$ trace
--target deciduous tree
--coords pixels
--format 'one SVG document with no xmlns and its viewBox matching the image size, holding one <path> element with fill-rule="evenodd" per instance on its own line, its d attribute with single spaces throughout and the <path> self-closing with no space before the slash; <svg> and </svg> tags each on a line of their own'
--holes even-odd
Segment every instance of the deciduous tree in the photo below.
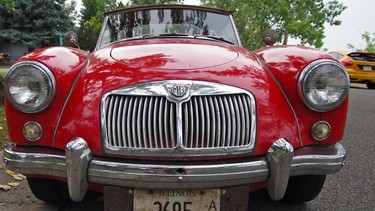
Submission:
<svg viewBox="0 0 375 211">
<path fill-rule="evenodd" d="M 279 35 L 279 41 L 285 45 L 288 44 L 289 37 L 295 38 L 300 40 L 302 44 L 309 44 L 318 48 L 323 45 L 324 31 L 324 24 L 328 23 L 331 25 L 340 25 L 342 21 L 335 19 L 347 8 L 336 0 L 332 0 L 326 3 L 322 0 L 269 0 L 265 1 L 261 0 L 200 0 L 204 5 L 211 6 L 233 11 L 233 15 L 237 25 L 243 44 L 246 48 L 253 49 L 261 47 L 261 34 L 267 29 L 271 28 L 276 30 Z"/>
<path fill-rule="evenodd" d="M 368 52 L 375 53 L 375 33 L 371 33 L 367 31 L 365 31 L 361 36 L 363 40 L 366 44 L 366 47 L 364 48 L 358 48 L 354 47 L 355 46 L 349 43 L 347 46 L 351 49 L 351 50 L 361 52 Z"/>
<path fill-rule="evenodd" d="M 92 51 L 95 47 L 97 40 L 99 36 L 102 24 L 104 20 L 104 14 L 105 12 L 124 7 L 123 3 L 121 1 L 111 0 L 82 0 L 83 7 L 81 10 L 81 24 L 80 28 L 78 32 L 80 43 L 81 48 Z"/>
</svg>

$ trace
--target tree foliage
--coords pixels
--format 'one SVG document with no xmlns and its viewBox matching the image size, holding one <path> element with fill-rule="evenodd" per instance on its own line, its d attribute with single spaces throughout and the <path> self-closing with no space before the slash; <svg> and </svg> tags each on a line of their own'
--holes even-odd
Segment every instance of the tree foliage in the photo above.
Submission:
<svg viewBox="0 0 375 211">
<path fill-rule="evenodd" d="M 349 49 L 354 50 L 352 51 L 362 52 L 366 52 L 375 53 L 375 33 L 371 33 L 367 31 L 361 34 L 361 36 L 364 42 L 365 40 L 366 46 L 365 48 L 358 48 L 354 47 L 355 46 L 349 43 L 348 45 L 347 45 Z"/>
<path fill-rule="evenodd" d="M 78 32 L 79 36 L 79 41 L 82 49 L 93 50 L 99 35 L 104 18 L 104 13 L 108 11 L 124 7 L 139 5 L 181 3 L 185 0 L 129 0 L 125 6 L 120 0 L 82 0 L 83 7 L 78 15 L 76 8 L 76 0 L 71 0 L 67 3 L 63 0 L 0 0 L 0 31 L 0 42 L 24 43 L 28 45 L 32 48 L 54 45 L 57 39 L 54 33 L 58 31 L 65 32 L 74 28 L 74 23 L 79 26 Z M 265 1 L 261 0 L 200 0 L 204 6 L 210 6 L 227 10 L 232 11 L 242 41 L 244 46 L 249 49 L 255 49 L 262 46 L 261 37 L 264 31 L 271 28 L 277 31 L 279 35 L 279 43 L 288 44 L 288 38 L 294 38 L 300 40 L 301 44 L 309 44 L 318 48 L 323 45 L 324 31 L 324 24 L 336 25 L 340 25 L 341 21 L 336 18 L 347 8 L 336 0 L 269 0 Z"/>
<path fill-rule="evenodd" d="M 99 36 L 102 24 L 104 20 L 104 13 L 113 10 L 124 7 L 123 3 L 121 1 L 111 0 L 82 0 L 83 7 L 80 12 L 81 12 L 81 19 L 80 28 L 78 32 L 79 37 L 80 41 L 79 42 L 82 49 L 88 50 L 92 51 L 95 47 L 97 40 Z"/>
<path fill-rule="evenodd" d="M 261 0 L 200 0 L 205 6 L 212 6 L 233 11 L 233 15 L 244 46 L 249 49 L 255 49 L 262 46 L 261 40 L 261 36 L 264 31 L 271 28 L 277 31 L 279 35 L 279 41 L 286 45 L 289 37 L 300 39 L 301 44 L 309 44 L 318 48 L 323 45 L 324 31 L 324 24 L 328 23 L 331 25 L 340 25 L 342 21 L 335 19 L 347 8 L 336 0 L 332 0 L 325 4 L 323 0 L 269 0 L 265 1 Z"/>
<path fill-rule="evenodd" d="M 31 49 L 54 45 L 58 45 L 58 37 L 54 34 L 57 32 L 63 32 L 73 29 L 73 22 L 69 19 L 61 1 L 41 0 L 5 0 L 4 4 L 0 4 L 0 12 L 1 16 L 0 23 L 0 43 L 5 43 L 5 42 L 26 44 Z"/>
<path fill-rule="evenodd" d="M 76 10 L 77 6 L 77 4 L 76 0 L 71 0 L 68 2 L 64 2 L 66 3 L 62 4 L 63 9 L 68 16 L 70 20 L 71 21 L 77 25 L 78 23 L 79 25 L 79 20 L 80 16 L 78 11 Z"/>
</svg>

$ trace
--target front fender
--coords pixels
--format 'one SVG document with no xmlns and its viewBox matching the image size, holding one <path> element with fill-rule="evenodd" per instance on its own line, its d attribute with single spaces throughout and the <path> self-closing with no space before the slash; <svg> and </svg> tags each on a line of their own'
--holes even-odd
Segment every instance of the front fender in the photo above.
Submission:
<svg viewBox="0 0 375 211">
<path fill-rule="evenodd" d="M 301 71 L 309 64 L 314 61 L 321 59 L 337 60 L 327 53 L 311 48 L 300 46 L 276 46 L 272 47 L 260 49 L 255 52 L 263 63 L 266 68 L 270 71 L 279 84 L 289 101 L 296 114 L 300 127 L 303 145 L 317 144 L 311 135 L 311 128 L 315 122 L 322 120 L 327 121 L 331 126 L 332 131 L 329 138 L 324 142 L 328 144 L 342 140 L 344 132 L 346 120 L 346 115 L 348 107 L 348 98 L 337 108 L 328 112 L 315 112 L 303 104 L 298 94 L 298 82 Z"/>
<path fill-rule="evenodd" d="M 7 100 L 5 100 L 6 114 L 7 119 L 17 119 L 17 121 L 12 121 L 8 126 L 9 137 L 12 142 L 21 145 L 27 145 L 25 144 L 33 145 L 37 143 L 27 141 L 24 137 L 22 130 L 25 123 L 31 120 L 39 123 L 43 128 L 42 138 L 38 141 L 38 145 L 47 146 L 51 146 L 56 126 L 58 122 L 62 109 L 75 81 L 86 62 L 89 53 L 85 51 L 77 49 L 64 47 L 52 47 L 37 50 L 25 55 L 15 62 L 16 64 L 22 61 L 37 61 L 47 66 L 53 74 L 56 80 L 57 88 L 57 92 L 52 103 L 44 110 L 35 114 L 27 114 L 20 111 L 11 106 Z"/>
</svg>

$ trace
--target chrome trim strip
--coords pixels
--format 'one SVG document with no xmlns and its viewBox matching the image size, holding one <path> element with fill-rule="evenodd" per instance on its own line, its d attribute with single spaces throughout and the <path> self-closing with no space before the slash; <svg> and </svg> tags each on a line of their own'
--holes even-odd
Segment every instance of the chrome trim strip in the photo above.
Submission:
<svg viewBox="0 0 375 211">
<path fill-rule="evenodd" d="M 87 178 L 89 182 L 107 185 L 111 185 L 141 188 L 176 188 L 180 189 L 203 188 L 208 188 L 243 185 L 259 182 L 276 182 L 275 187 L 279 184 L 277 179 L 271 176 L 274 168 L 269 168 L 269 164 L 264 157 L 255 160 L 236 163 L 199 165 L 189 164 L 170 165 L 156 164 L 146 164 L 119 162 L 103 160 L 94 157 L 88 165 Z M 323 175 L 336 173 L 345 165 L 345 150 L 339 142 L 330 147 L 316 146 L 306 147 L 295 150 L 290 169 L 290 176 L 305 175 Z M 67 178 L 67 161 L 66 156 L 44 153 L 26 153 L 27 147 L 23 148 L 23 152 L 18 152 L 18 148 L 13 145 L 7 145 L 3 155 L 6 166 L 10 170 L 25 174 L 53 176 Z M 280 153 L 278 149 L 271 152 L 267 156 L 276 156 Z"/>
<path fill-rule="evenodd" d="M 54 147 L 57 134 L 58 129 L 60 125 L 61 119 L 68 103 L 68 102 L 70 99 L 78 81 L 81 75 L 85 69 L 87 64 L 89 63 L 89 59 L 85 61 L 81 68 L 81 69 L 78 74 L 74 81 L 66 99 L 60 112 L 59 115 L 54 132 L 53 133 L 52 143 L 52 147 Z M 90 54 L 91 53 L 88 53 L 87 58 L 89 58 Z"/>
<path fill-rule="evenodd" d="M 108 16 L 106 15 L 103 21 L 101 30 L 99 36 L 96 46 L 94 50 L 95 51 L 109 44 L 111 43 L 104 44 L 102 45 L 104 34 L 105 29 L 107 21 L 108 21 Z"/>
<path fill-rule="evenodd" d="M 232 15 L 229 15 L 230 19 L 232 23 L 232 27 L 233 26 L 236 37 L 238 44 L 239 47 L 243 47 L 242 42 L 239 35 L 234 19 Z"/>
<path fill-rule="evenodd" d="M 231 86 L 209 82 L 185 80 L 169 80 L 144 83 L 121 88 L 104 94 L 101 100 L 101 118 L 102 140 L 104 152 L 107 154 L 149 157 L 153 156 L 166 157 L 207 156 L 231 155 L 248 153 L 252 151 L 255 145 L 256 131 L 256 108 L 254 96 L 246 90 Z M 119 147 L 110 142 L 112 133 L 107 127 L 107 116 L 106 112 L 112 112 L 114 108 L 111 104 L 108 105 L 107 99 L 112 95 L 122 95 L 131 96 L 130 104 L 133 106 L 133 96 L 142 97 L 144 96 L 157 98 L 148 110 L 161 109 L 157 112 L 154 111 L 153 122 L 148 124 L 148 128 L 154 128 L 153 134 L 149 134 L 149 140 L 155 140 L 154 147 L 144 147 L 140 148 L 132 147 Z M 199 140 L 202 145 L 205 141 L 203 135 L 206 126 L 210 127 L 204 117 L 197 114 L 206 111 L 204 106 L 198 106 L 198 101 L 203 99 L 195 99 L 194 97 L 218 96 L 219 100 L 215 99 L 215 107 L 227 110 L 223 108 L 231 108 L 232 112 L 218 117 L 218 121 L 222 126 L 223 131 L 217 131 L 217 136 L 222 141 L 227 140 L 227 135 L 233 133 L 234 138 L 236 127 L 231 124 L 235 124 L 233 100 L 228 101 L 225 95 L 230 95 L 241 94 L 247 95 L 241 97 L 246 124 L 251 126 L 244 131 L 246 135 L 244 139 L 249 140 L 248 144 L 243 143 L 242 145 L 235 146 L 228 142 L 225 147 L 197 148 L 197 146 L 185 146 L 187 140 L 183 140 L 184 135 L 183 132 L 183 107 L 191 110 L 200 111 L 193 114 L 189 115 L 191 119 L 196 132 L 190 134 L 190 139 L 195 135 L 194 140 Z M 164 135 L 168 125 L 155 115 L 158 113 L 166 114 L 166 108 L 167 102 L 173 103 L 176 107 L 177 146 L 158 146 L 156 142 L 168 144 L 169 143 L 164 141 L 170 139 Z M 135 131 L 134 125 L 129 122 L 126 124 L 132 127 L 127 127 L 127 140 L 135 140 L 137 137 L 131 137 L 142 131 Z M 183 87 L 186 92 L 180 96 L 172 96 L 171 92 L 176 86 Z M 126 121 L 135 119 L 135 111 L 132 118 L 129 111 Z M 170 125 L 171 131 L 174 131 L 173 125 Z M 134 107 L 138 108 L 138 102 L 136 102 Z M 225 132 L 227 125 L 231 128 Z M 190 106 L 185 105 L 189 101 Z M 134 142 L 133 146 L 137 146 Z M 186 114 L 185 118 L 189 117 Z"/>
</svg>

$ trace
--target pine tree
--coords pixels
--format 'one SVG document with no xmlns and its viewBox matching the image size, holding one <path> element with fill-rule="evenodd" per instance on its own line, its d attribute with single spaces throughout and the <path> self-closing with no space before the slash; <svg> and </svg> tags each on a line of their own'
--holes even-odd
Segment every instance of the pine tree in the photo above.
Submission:
<svg viewBox="0 0 375 211">
<path fill-rule="evenodd" d="M 74 26 L 72 21 L 68 17 L 61 4 L 61 1 L 41 0 L 14 0 L 12 4 L 0 4 L 0 12 L 1 16 L 0 23 L 0 43 L 4 43 L 8 42 L 13 43 L 21 43 L 27 45 L 31 50 L 33 49 L 55 45 L 59 45 L 58 40 L 57 33 L 63 33 L 69 30 L 72 30 Z"/>
</svg>

